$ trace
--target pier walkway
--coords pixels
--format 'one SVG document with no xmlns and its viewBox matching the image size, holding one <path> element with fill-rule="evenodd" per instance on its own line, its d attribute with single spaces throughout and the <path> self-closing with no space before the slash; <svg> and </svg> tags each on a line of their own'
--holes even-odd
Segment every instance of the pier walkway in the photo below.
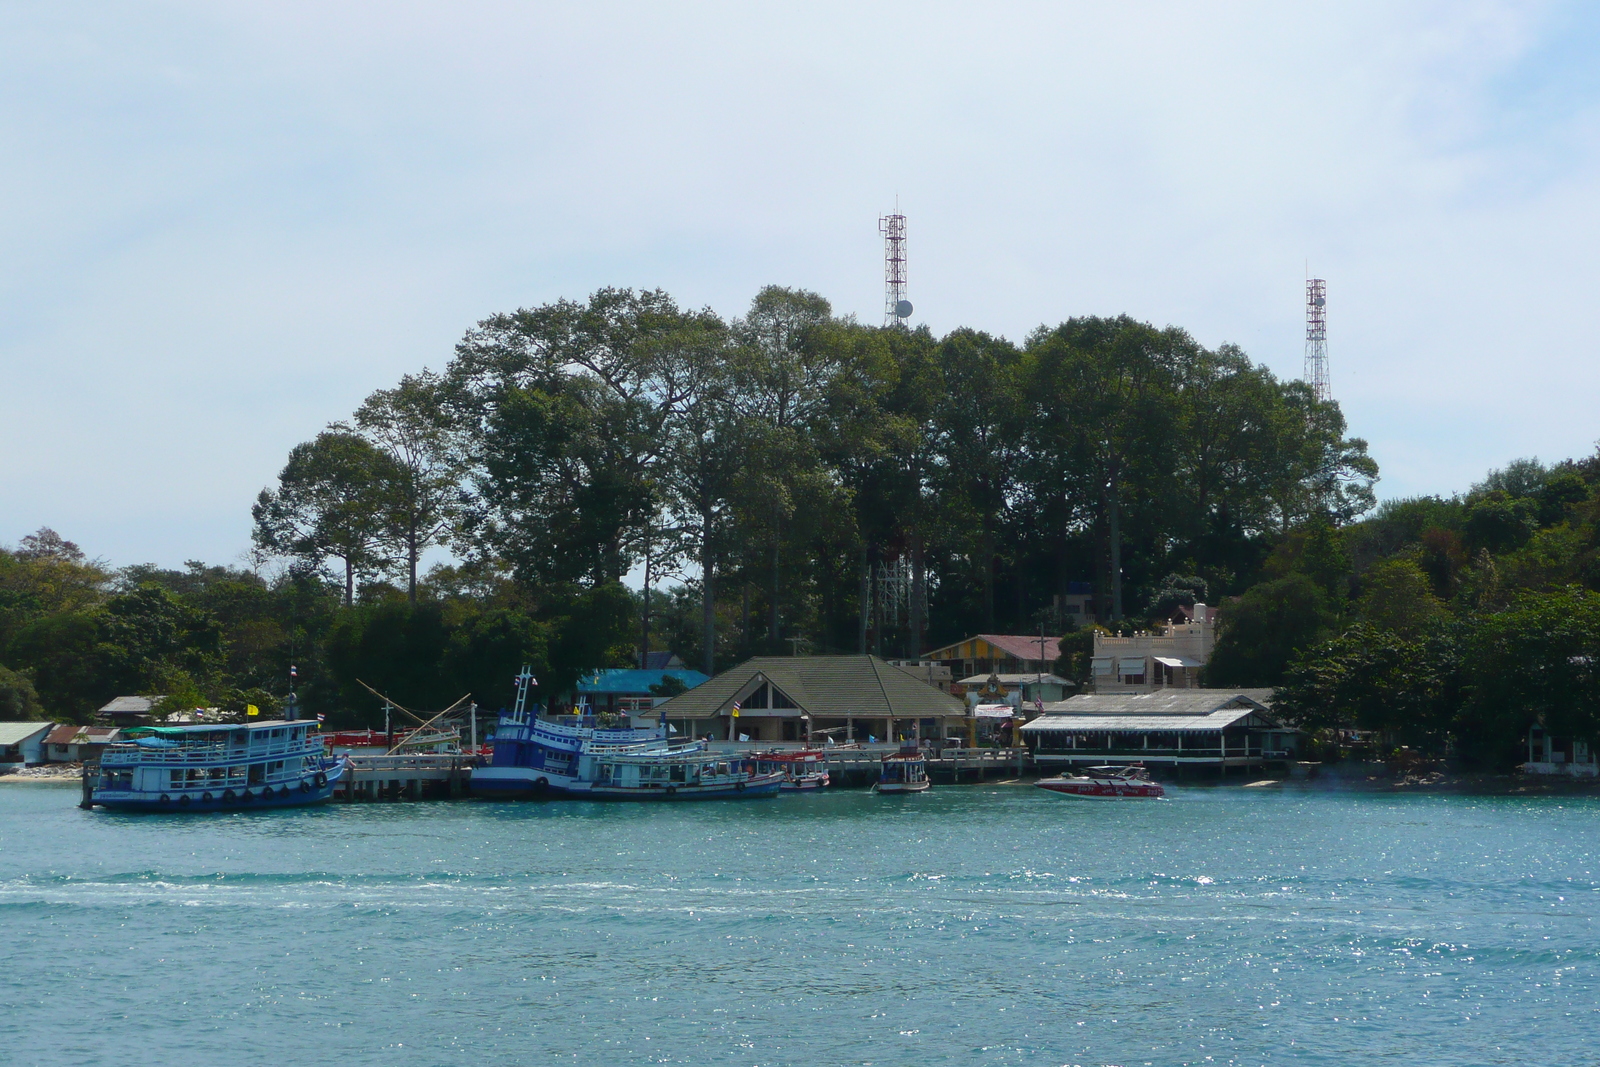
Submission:
<svg viewBox="0 0 1600 1067">
<path fill-rule="evenodd" d="M 337 801 L 418 800 L 426 798 L 453 799 L 465 796 L 472 766 L 480 761 L 471 755 L 422 753 L 401 755 L 349 755 L 351 767 L 333 795 Z"/>
</svg>

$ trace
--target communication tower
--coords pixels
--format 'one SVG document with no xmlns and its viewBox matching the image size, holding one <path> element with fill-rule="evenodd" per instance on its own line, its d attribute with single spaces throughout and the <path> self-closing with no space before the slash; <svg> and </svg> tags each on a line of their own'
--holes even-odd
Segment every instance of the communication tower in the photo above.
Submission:
<svg viewBox="0 0 1600 1067">
<path fill-rule="evenodd" d="M 880 217 L 879 224 L 880 232 L 885 236 L 885 273 L 886 285 L 884 326 L 902 325 L 912 313 L 913 307 L 910 301 L 905 298 L 906 282 L 906 217 L 898 212 Z"/>
<path fill-rule="evenodd" d="M 1303 378 L 1311 388 L 1315 398 L 1320 401 L 1331 400 L 1331 389 L 1329 380 L 1326 329 L 1326 284 L 1324 279 L 1307 279 L 1307 326 L 1305 348 L 1305 360 Z"/>
</svg>

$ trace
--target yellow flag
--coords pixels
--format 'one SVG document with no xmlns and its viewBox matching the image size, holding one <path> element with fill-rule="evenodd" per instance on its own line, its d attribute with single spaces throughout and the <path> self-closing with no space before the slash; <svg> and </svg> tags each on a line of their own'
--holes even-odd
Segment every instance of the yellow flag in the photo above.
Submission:
<svg viewBox="0 0 1600 1067">
<path fill-rule="evenodd" d="M 247 715 L 253 717 L 259 715 L 259 708 L 252 704 L 247 705 Z"/>
</svg>

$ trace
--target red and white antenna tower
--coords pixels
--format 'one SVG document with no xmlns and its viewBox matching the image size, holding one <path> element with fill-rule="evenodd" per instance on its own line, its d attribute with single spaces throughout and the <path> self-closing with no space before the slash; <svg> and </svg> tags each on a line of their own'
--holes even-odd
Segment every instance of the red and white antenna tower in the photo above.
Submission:
<svg viewBox="0 0 1600 1067">
<path fill-rule="evenodd" d="M 880 217 L 879 224 L 880 231 L 885 237 L 885 271 L 886 285 L 884 326 L 901 325 L 912 314 L 912 303 L 905 298 L 906 284 L 906 217 L 898 212 L 898 206 L 895 214 Z"/>
<path fill-rule="evenodd" d="M 1331 389 L 1329 380 L 1326 327 L 1326 284 L 1324 279 L 1307 279 L 1307 325 L 1303 379 L 1310 385 L 1314 396 L 1319 402 L 1331 400 Z"/>
</svg>

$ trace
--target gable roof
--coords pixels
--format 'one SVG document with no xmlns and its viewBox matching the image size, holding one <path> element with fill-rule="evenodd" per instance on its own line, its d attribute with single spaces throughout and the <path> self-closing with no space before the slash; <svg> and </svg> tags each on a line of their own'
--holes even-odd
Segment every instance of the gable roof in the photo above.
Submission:
<svg viewBox="0 0 1600 1067">
<path fill-rule="evenodd" d="M 934 658 L 935 653 L 953 649 L 974 640 L 983 640 L 1006 655 L 1023 660 L 1040 660 L 1041 641 L 1038 636 L 1018 635 L 978 634 L 943 646 L 925 654 L 920 658 Z M 1060 654 L 1058 637 L 1046 637 L 1043 642 L 1044 659 L 1053 662 Z"/>
<path fill-rule="evenodd" d="M 117 696 L 98 710 L 102 713 L 108 714 L 117 713 L 135 713 L 139 714 L 148 713 L 155 704 L 163 698 L 162 696 Z"/>
<path fill-rule="evenodd" d="M 1203 689 L 1161 689 L 1150 692 L 1119 694 L 1083 694 L 1045 705 L 1042 715 L 1023 727 L 1024 732 L 1118 730 L 1218 730 L 1255 715 L 1271 722 L 1270 703 L 1273 691 L 1268 689 L 1213 690 Z"/>
<path fill-rule="evenodd" d="M 718 675 L 695 688 L 658 706 L 656 710 L 669 717 L 704 718 L 727 714 L 735 699 L 755 689 L 764 680 L 788 697 L 800 711 L 815 717 L 932 717 L 964 714 L 962 701 L 908 675 L 875 656 L 863 655 L 798 657 L 756 657 Z"/>
<path fill-rule="evenodd" d="M 53 724 L 49 722 L 27 721 L 13 721 L 11 722 L 0 722 L 0 746 L 10 746 L 19 744 L 37 735 L 41 735 L 52 728 Z"/>
<path fill-rule="evenodd" d="M 85 744 L 100 744 L 109 743 L 119 731 L 116 727 L 81 726 L 72 724 L 64 724 L 54 728 L 45 739 L 45 743 L 52 745 Z"/>
</svg>

